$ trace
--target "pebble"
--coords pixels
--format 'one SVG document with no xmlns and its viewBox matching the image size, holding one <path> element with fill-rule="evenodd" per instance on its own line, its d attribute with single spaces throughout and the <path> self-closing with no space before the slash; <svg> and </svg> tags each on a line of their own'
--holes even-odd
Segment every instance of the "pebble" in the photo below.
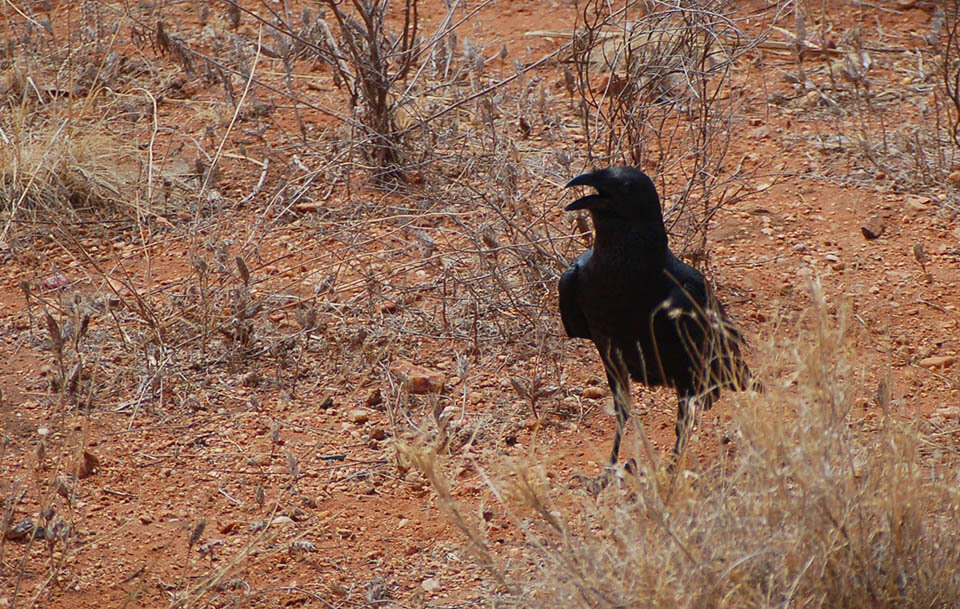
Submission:
<svg viewBox="0 0 960 609">
<path fill-rule="evenodd" d="M 426 579 L 421 582 L 421 587 L 424 591 L 429 592 L 434 592 L 438 591 L 441 587 L 439 579 L 435 577 L 431 577 Z"/>
</svg>

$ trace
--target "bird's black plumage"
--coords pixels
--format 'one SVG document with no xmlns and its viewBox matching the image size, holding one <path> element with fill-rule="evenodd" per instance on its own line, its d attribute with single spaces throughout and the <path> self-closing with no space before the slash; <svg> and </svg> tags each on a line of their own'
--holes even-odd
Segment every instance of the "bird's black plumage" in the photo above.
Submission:
<svg viewBox="0 0 960 609">
<path fill-rule="evenodd" d="M 709 409 L 722 388 L 743 389 L 750 383 L 750 373 L 740 354 L 741 340 L 701 273 L 678 259 L 669 249 L 658 193 L 648 175 L 633 167 L 614 167 L 580 175 L 566 186 L 592 186 L 597 192 L 573 201 L 565 210 L 588 209 L 595 228 L 594 247 L 580 255 L 559 280 L 559 304 L 564 327 L 569 337 L 590 339 L 599 351 L 614 398 L 617 426 L 611 460 L 616 463 L 622 430 L 629 413 L 629 378 L 649 386 L 671 386 L 678 392 L 679 406 L 674 453 L 680 455 L 693 424 L 696 408 Z"/>
</svg>

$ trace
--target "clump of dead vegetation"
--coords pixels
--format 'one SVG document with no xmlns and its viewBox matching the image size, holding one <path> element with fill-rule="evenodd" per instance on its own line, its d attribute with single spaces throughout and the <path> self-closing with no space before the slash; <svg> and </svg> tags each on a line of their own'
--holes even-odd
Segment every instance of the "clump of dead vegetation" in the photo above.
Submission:
<svg viewBox="0 0 960 609">
<path fill-rule="evenodd" d="M 726 2 L 712 1 L 675 5 L 657 2 L 630 2 L 614 7 L 603 1 L 585 2 L 573 36 L 571 65 L 564 71 L 565 85 L 572 97 L 572 110 L 578 118 L 585 142 L 587 161 L 594 166 L 629 164 L 641 167 L 659 179 L 662 191 L 673 193 L 667 213 L 667 229 L 679 239 L 680 249 L 699 258 L 707 256 L 707 225 L 721 208 L 754 193 L 752 184 L 771 169 L 728 157 L 731 145 L 740 133 L 741 96 L 733 67 L 753 56 L 770 32 L 746 33 Z M 779 5 L 771 7 L 771 22 L 776 22 Z M 669 175 L 673 182 L 664 188 Z"/>
<path fill-rule="evenodd" d="M 493 458 L 481 474 L 490 488 L 485 511 L 504 515 L 524 537 L 524 542 L 501 553 L 487 539 L 483 519 L 473 519 L 473 507 L 455 502 L 455 486 L 444 473 L 455 461 L 422 447 L 407 450 L 436 488 L 445 512 L 463 529 L 474 552 L 509 590 L 507 597 L 522 606 L 668 607 L 741 607 L 746 606 L 833 607 L 841 606 L 912 607 L 940 606 L 960 594 L 957 517 L 958 447 L 944 441 L 943 431 L 898 418 L 890 392 L 882 387 L 872 400 L 880 415 L 868 418 L 855 406 L 864 394 L 845 312 L 831 316 L 820 287 L 812 284 L 813 300 L 803 336 L 772 340 L 760 350 L 770 355 L 760 375 L 771 380 L 764 395 L 738 396 L 731 408 L 733 427 L 713 464 L 671 474 L 649 464 L 639 450 L 640 475 L 625 473 L 595 497 L 546 473 L 550 467 L 535 460 L 509 463 Z"/>
<path fill-rule="evenodd" d="M 854 27 L 840 28 L 828 10 L 814 3 L 797 3 L 792 6 L 790 22 L 776 28 L 779 47 L 770 52 L 794 55 L 795 69 L 780 76 L 793 85 L 793 95 L 805 112 L 824 117 L 824 129 L 817 129 L 810 139 L 826 156 L 840 155 L 857 159 L 857 172 L 847 179 L 869 184 L 889 184 L 898 190 L 935 192 L 946 208 L 956 210 L 956 197 L 946 186 L 957 178 L 958 148 L 954 135 L 956 131 L 957 17 L 957 2 L 917 4 L 898 6 L 897 11 L 924 11 L 929 20 L 910 41 L 875 26 L 866 15 Z M 811 169 L 811 174 L 835 177 L 831 169 Z M 780 105 L 789 100 L 777 96 L 771 100 Z"/>
</svg>

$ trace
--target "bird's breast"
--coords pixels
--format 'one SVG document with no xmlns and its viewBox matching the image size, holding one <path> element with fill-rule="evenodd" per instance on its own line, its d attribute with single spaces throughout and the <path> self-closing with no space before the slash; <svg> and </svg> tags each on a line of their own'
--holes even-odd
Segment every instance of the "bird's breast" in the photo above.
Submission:
<svg viewBox="0 0 960 609">
<path fill-rule="evenodd" d="M 591 268 L 582 270 L 581 283 L 582 288 L 578 292 L 579 305 L 594 333 L 609 336 L 634 335 L 648 331 L 650 318 L 649 314 L 668 296 L 661 288 L 663 282 L 642 269 Z"/>
</svg>

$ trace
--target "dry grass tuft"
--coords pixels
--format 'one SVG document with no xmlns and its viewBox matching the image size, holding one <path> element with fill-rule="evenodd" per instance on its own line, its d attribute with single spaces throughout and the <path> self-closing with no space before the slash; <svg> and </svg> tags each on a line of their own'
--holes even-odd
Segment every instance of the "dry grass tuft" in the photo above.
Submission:
<svg viewBox="0 0 960 609">
<path fill-rule="evenodd" d="M 73 128 L 65 121 L 24 130 L 12 137 L 13 145 L 0 147 L 0 207 L 12 221 L 27 219 L 35 221 L 74 218 L 87 213 L 114 212 L 127 209 L 136 196 L 133 191 L 140 186 L 140 167 L 130 161 L 136 158 L 135 151 L 101 129 Z"/>
<path fill-rule="evenodd" d="M 648 469 L 637 476 L 627 475 L 605 489 L 597 500 L 552 482 L 543 464 L 501 465 L 505 473 L 489 484 L 493 496 L 523 534 L 526 543 L 508 550 L 510 559 L 504 578 L 515 584 L 512 595 L 521 606 L 658 607 L 944 607 L 960 595 L 960 529 L 955 526 L 959 502 L 957 451 L 919 426 L 893 417 L 886 397 L 883 419 L 866 419 L 854 413 L 854 402 L 863 392 L 843 316 L 830 317 L 814 285 L 815 306 L 800 340 L 763 348 L 779 355 L 763 372 L 769 381 L 765 394 L 738 394 L 734 411 L 737 439 L 704 469 L 674 476 Z M 469 536 L 472 543 L 485 543 L 477 530 Z M 453 501 L 448 491 L 440 496 L 442 502 Z"/>
</svg>

